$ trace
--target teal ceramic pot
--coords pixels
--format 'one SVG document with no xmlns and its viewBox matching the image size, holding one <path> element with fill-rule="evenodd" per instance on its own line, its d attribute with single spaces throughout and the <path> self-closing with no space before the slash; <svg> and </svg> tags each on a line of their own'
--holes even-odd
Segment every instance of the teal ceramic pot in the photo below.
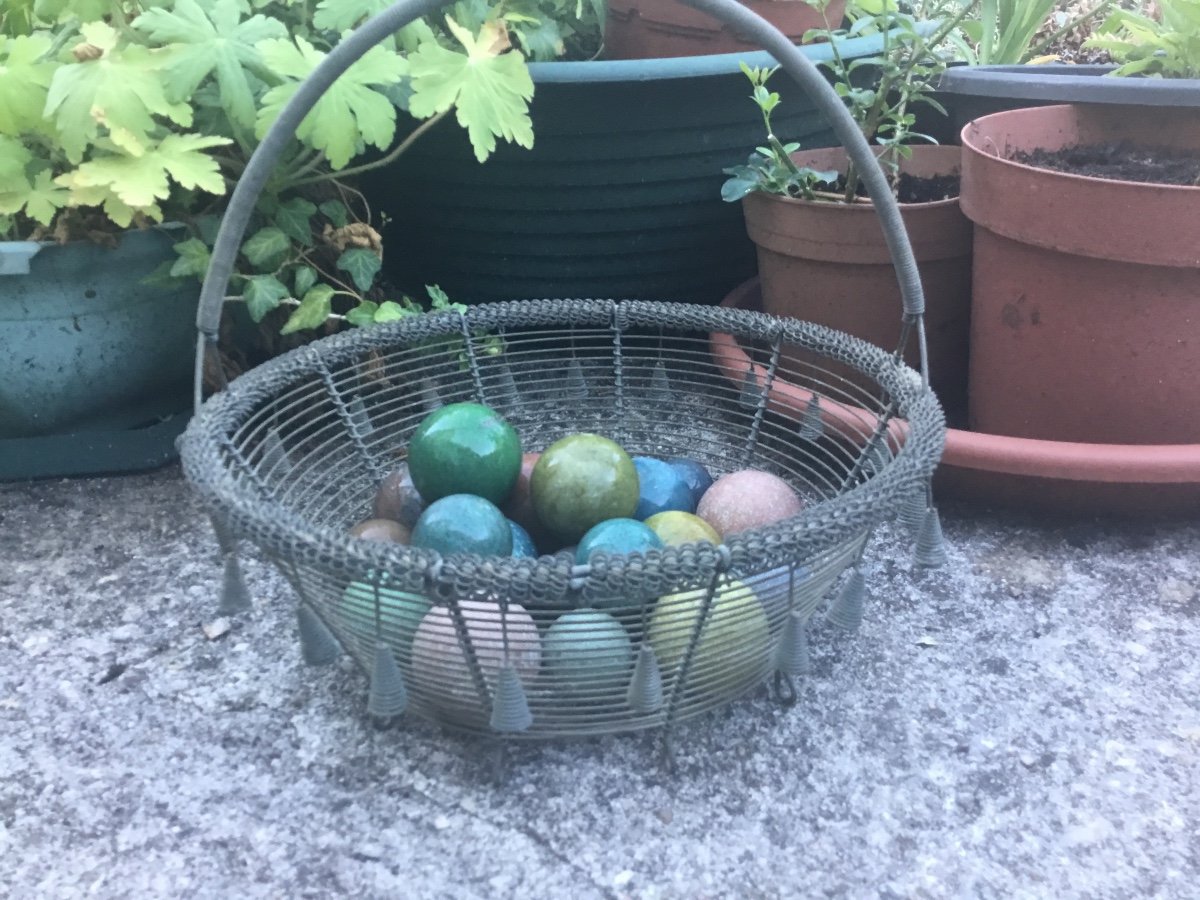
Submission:
<svg viewBox="0 0 1200 900">
<path fill-rule="evenodd" d="M 536 137 L 532 151 L 502 143 L 486 164 L 476 162 L 463 130 L 449 119 L 421 138 L 393 165 L 371 173 L 363 187 L 373 206 L 392 217 L 386 231 L 388 277 L 415 291 L 436 282 L 455 299 L 466 303 L 551 296 L 656 299 L 715 303 L 756 269 L 754 250 L 746 235 L 739 206 L 721 201 L 722 169 L 742 163 L 763 139 L 762 121 L 738 62 L 774 66 L 773 58 L 761 52 L 684 58 L 537 63 L 529 65 L 536 89 L 530 109 Z M 833 146 L 836 142 L 825 120 L 782 73 L 772 85 L 784 98 L 775 118 L 778 135 L 808 147 Z M 880 46 L 873 37 L 843 41 L 842 52 L 852 57 L 870 55 Z M 829 46 L 811 45 L 802 49 L 813 60 L 829 57 Z"/>
<path fill-rule="evenodd" d="M 199 287 L 193 280 L 174 287 L 151 286 L 142 282 L 163 262 L 172 257 L 173 236 L 161 229 L 125 233 L 115 250 L 84 242 L 61 245 L 24 243 L 0 244 L 0 441 L 103 431 L 117 432 L 182 411 L 188 407 L 194 355 L 196 305 Z M 18 477 L 19 460 L 11 455 L 22 451 L 14 444 L 6 448 L 7 461 L 0 477 Z M 32 460 L 31 474 L 56 474 L 41 470 L 37 459 Z M 88 469 L 69 466 L 59 474 L 77 474 Z M 44 457 L 45 447 L 33 455 Z"/>
</svg>

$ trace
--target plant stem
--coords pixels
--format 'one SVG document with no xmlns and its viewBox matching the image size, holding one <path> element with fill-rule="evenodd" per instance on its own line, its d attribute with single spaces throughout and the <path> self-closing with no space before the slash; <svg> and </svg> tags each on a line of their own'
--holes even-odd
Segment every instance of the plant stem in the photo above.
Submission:
<svg viewBox="0 0 1200 900">
<path fill-rule="evenodd" d="M 292 180 L 285 185 L 289 188 L 294 188 L 299 186 L 358 175 L 388 165 L 400 156 L 418 139 L 442 120 L 450 112 L 449 108 L 422 122 L 404 140 L 385 156 L 375 161 L 335 172 L 325 172 L 318 175 Z"/>
</svg>

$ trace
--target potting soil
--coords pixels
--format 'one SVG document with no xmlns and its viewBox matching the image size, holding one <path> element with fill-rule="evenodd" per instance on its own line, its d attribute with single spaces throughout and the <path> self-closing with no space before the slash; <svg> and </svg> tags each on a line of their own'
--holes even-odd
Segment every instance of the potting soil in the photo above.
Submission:
<svg viewBox="0 0 1200 900">
<path fill-rule="evenodd" d="M 1074 146 L 1055 151 L 1040 150 L 1016 152 L 1011 158 L 1020 163 L 1067 173 L 1105 179 L 1169 185 L 1200 185 L 1200 154 L 1183 152 L 1174 148 L 1133 146 L 1128 141 Z"/>
</svg>

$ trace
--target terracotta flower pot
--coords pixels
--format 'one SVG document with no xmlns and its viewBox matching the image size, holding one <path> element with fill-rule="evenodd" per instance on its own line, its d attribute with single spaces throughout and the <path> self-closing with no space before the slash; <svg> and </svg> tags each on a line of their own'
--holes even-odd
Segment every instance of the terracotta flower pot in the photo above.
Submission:
<svg viewBox="0 0 1200 900">
<path fill-rule="evenodd" d="M 614 59 L 651 59 L 757 51 L 761 48 L 705 12 L 690 8 L 675 0 L 609 0 L 605 37 L 605 56 Z M 826 21 L 820 11 L 803 0 L 741 0 L 743 5 L 772 23 L 796 43 L 800 43 L 808 30 L 825 27 Z M 835 29 L 841 24 L 846 0 L 832 0 L 827 9 L 828 23 Z"/>
<path fill-rule="evenodd" d="M 1023 165 L 1010 158 L 1018 152 L 1099 143 L 1195 150 L 1200 144 L 1200 110 L 1174 110 L 1171 116 L 1132 107 L 1055 106 L 998 113 L 972 122 L 963 131 L 962 208 L 975 225 L 969 397 L 970 425 L 974 431 L 1045 440 L 1118 444 L 1194 444 L 1200 442 L 1200 187 L 1154 185 L 1084 177 Z"/>
<path fill-rule="evenodd" d="M 754 192 L 742 200 L 747 230 L 756 246 L 764 310 L 771 314 L 795 317 L 837 328 L 890 350 L 899 344 L 901 326 L 899 285 L 874 207 L 870 203 L 852 204 L 801 200 Z M 971 229 L 955 199 L 902 205 L 902 215 L 918 262 L 926 299 L 926 325 L 932 383 L 945 407 L 953 410 L 965 400 L 971 267 Z M 919 146 L 901 168 L 917 177 L 958 173 L 960 151 L 958 147 Z M 845 171 L 846 157 L 843 149 L 806 150 L 794 155 L 797 163 L 819 169 Z M 914 340 L 906 360 L 915 367 L 918 362 Z"/>
</svg>

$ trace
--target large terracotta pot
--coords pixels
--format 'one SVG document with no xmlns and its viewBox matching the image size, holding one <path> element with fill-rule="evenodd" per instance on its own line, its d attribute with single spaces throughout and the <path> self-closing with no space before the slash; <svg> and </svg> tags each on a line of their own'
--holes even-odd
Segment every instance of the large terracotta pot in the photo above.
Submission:
<svg viewBox="0 0 1200 900">
<path fill-rule="evenodd" d="M 757 51 L 759 47 L 731 28 L 708 14 L 684 5 L 676 0 L 609 0 L 605 35 L 605 56 L 614 59 L 650 59 Z M 839 26 L 844 15 L 845 0 L 831 0 L 824 18 L 818 9 L 803 0 L 741 0 L 742 4 L 777 27 L 796 43 L 800 43 L 808 29 L 825 28 L 826 20 L 833 29 Z"/>
<path fill-rule="evenodd" d="M 1053 106 L 1004 112 L 974 120 L 963 131 L 962 209 L 975 224 L 969 403 L 971 429 L 979 432 L 1047 440 L 1119 444 L 1194 444 L 1200 442 L 1200 187 L 1150 185 L 1069 175 L 1014 162 L 1016 152 L 1095 143 L 1128 142 L 1133 146 L 1200 148 L 1200 110 L 1174 110 L 1171 116 L 1132 107 Z"/>
<path fill-rule="evenodd" d="M 891 350 L 899 344 L 901 327 L 901 292 L 876 212 L 871 203 L 846 204 L 795 199 L 755 192 L 743 200 L 747 231 L 756 245 L 763 306 L 768 313 L 799 318 L 834 327 Z M 901 205 L 902 215 L 920 270 L 926 301 L 926 325 L 932 383 L 944 406 L 953 410 L 965 401 L 971 266 L 971 229 L 955 198 L 936 202 Z M 958 173 L 960 151 L 958 147 L 918 146 L 901 168 L 917 176 Z M 824 170 L 846 170 L 846 154 L 841 148 L 803 151 L 793 157 L 798 164 Z M 915 342 L 911 342 L 906 360 L 915 367 L 919 363 Z"/>
</svg>

